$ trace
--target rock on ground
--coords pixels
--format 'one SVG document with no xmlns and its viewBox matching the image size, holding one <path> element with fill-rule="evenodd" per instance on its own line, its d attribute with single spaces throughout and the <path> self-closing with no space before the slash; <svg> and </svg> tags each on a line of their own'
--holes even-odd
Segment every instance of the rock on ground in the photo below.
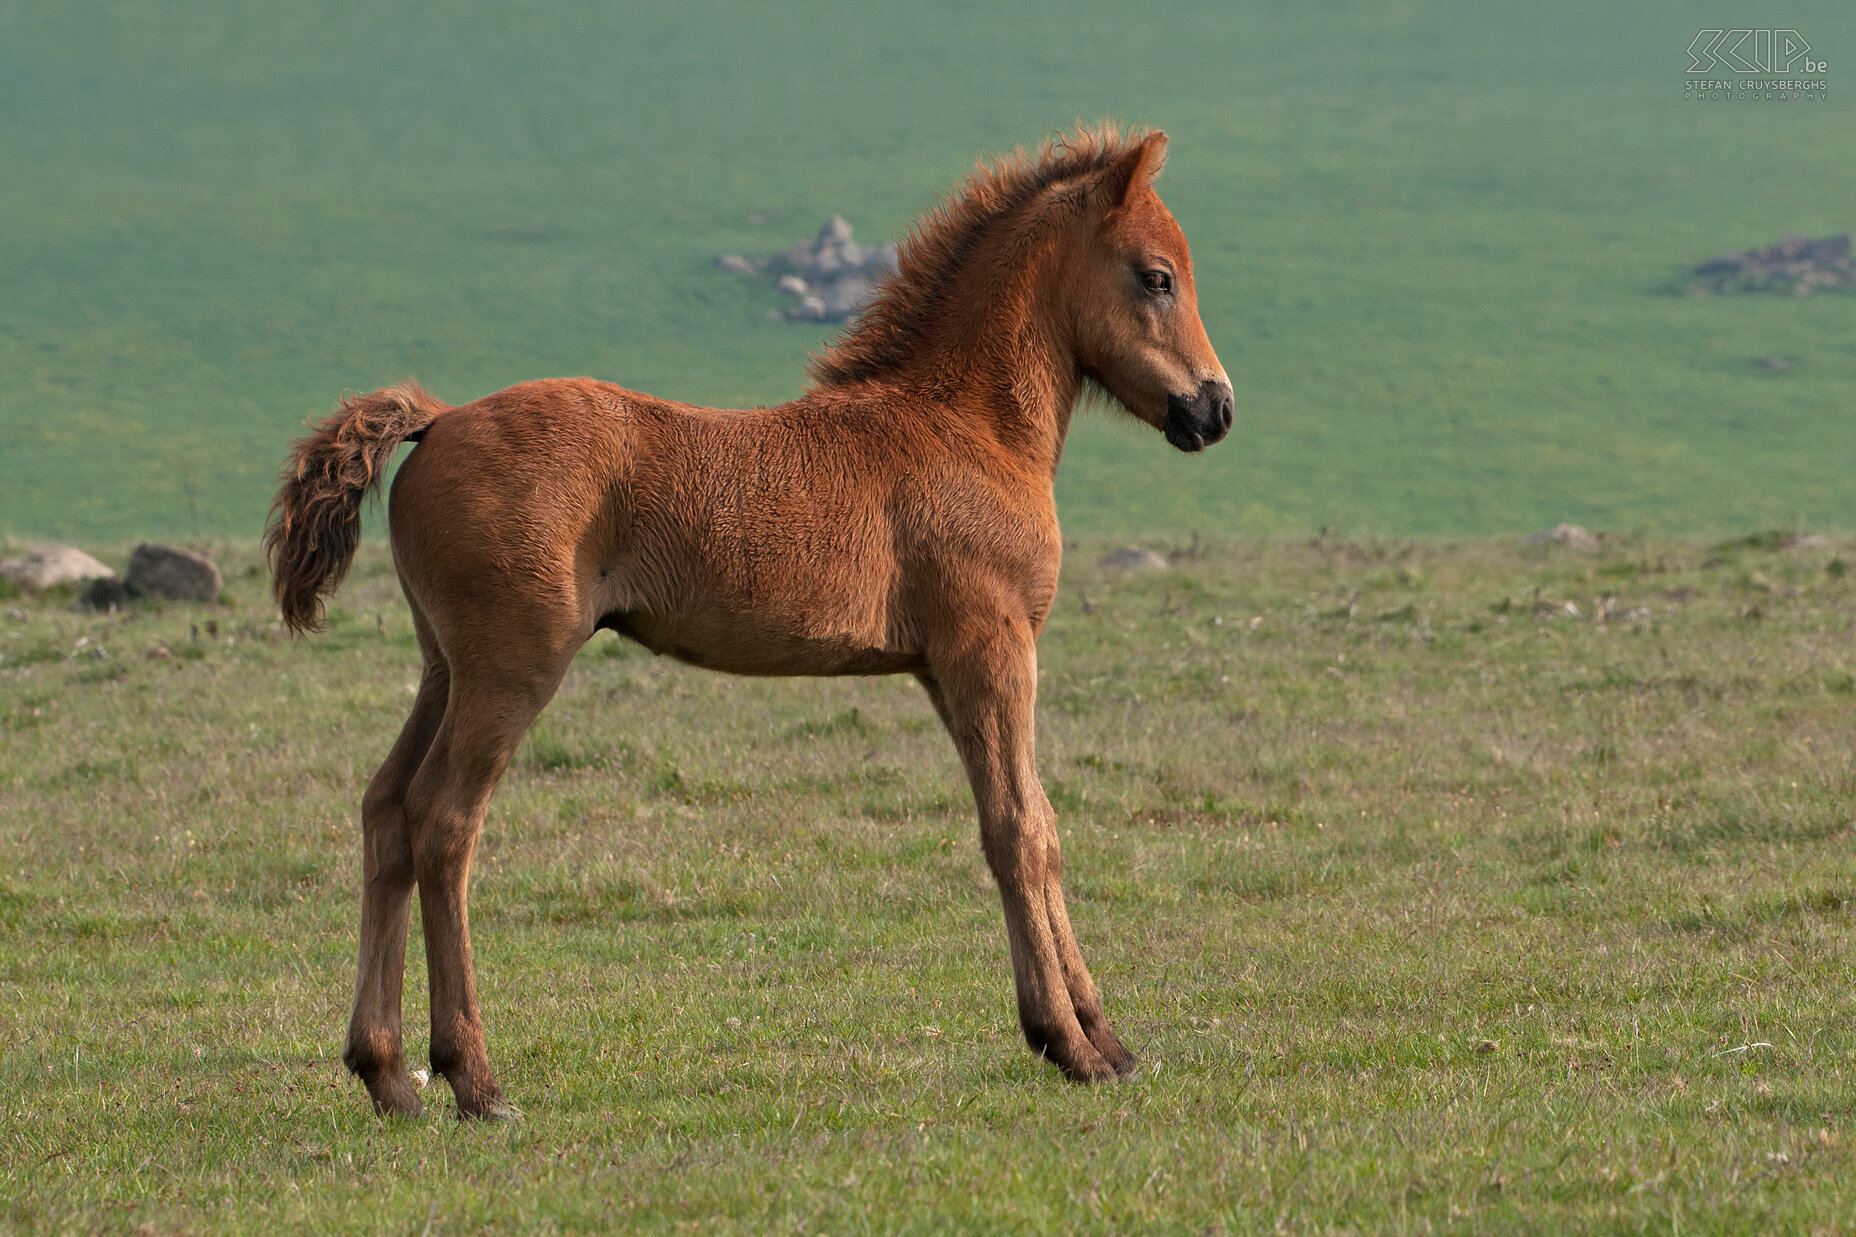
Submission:
<svg viewBox="0 0 1856 1237">
<path fill-rule="evenodd" d="M 1144 570 L 1166 568 L 1169 564 L 1167 559 L 1151 550 L 1137 546 L 1127 546 L 1112 552 L 1100 561 L 1099 566 L 1105 568 L 1127 570 Z"/>
<path fill-rule="evenodd" d="M 801 241 L 780 254 L 746 257 L 726 253 L 715 259 L 719 268 L 743 274 L 772 275 L 779 290 L 797 299 L 799 303 L 768 311 L 770 320 L 803 321 L 841 321 L 858 313 L 874 296 L 879 282 L 898 267 L 897 245 L 863 246 L 854 241 L 851 224 L 835 214 L 823 224 L 813 239 Z"/>
<path fill-rule="evenodd" d="M 1851 236 L 1845 233 L 1815 238 L 1787 236 L 1769 246 L 1719 255 L 1693 267 L 1687 291 L 1692 295 L 1747 293 L 1770 293 L 1798 296 L 1856 286 L 1856 261 L 1852 260 Z"/>
<path fill-rule="evenodd" d="M 35 592 L 64 583 L 78 583 L 85 580 L 112 579 L 116 574 L 111 568 L 83 551 L 69 545 L 46 545 L 37 547 L 24 555 L 0 561 L 0 575 L 15 582 L 25 591 Z"/>
<path fill-rule="evenodd" d="M 1587 552 L 1596 552 L 1600 547 L 1600 540 L 1596 535 L 1579 525 L 1562 522 L 1551 529 L 1530 535 L 1526 540 L 1532 544 L 1556 543 L 1564 545 L 1571 549 Z"/>
<path fill-rule="evenodd" d="M 113 576 L 89 580 L 82 585 L 78 594 L 77 603 L 80 608 L 102 612 L 110 612 L 125 606 L 133 599 L 125 583 Z"/>
<path fill-rule="evenodd" d="M 135 548 L 129 560 L 125 581 L 128 592 L 134 597 L 216 602 L 222 587 L 221 572 L 208 556 L 171 546 L 154 543 L 142 543 Z"/>
</svg>

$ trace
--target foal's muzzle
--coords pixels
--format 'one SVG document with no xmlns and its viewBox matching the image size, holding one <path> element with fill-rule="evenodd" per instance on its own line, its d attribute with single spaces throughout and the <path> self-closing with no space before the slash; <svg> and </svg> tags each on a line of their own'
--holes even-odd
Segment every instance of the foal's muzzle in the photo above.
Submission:
<svg viewBox="0 0 1856 1237">
<path fill-rule="evenodd" d="M 1195 452 L 1222 439 L 1233 425 L 1233 390 L 1228 382 L 1208 379 L 1202 382 L 1197 390 L 1189 394 L 1169 394 L 1163 432 L 1168 441 L 1181 451 Z"/>
</svg>

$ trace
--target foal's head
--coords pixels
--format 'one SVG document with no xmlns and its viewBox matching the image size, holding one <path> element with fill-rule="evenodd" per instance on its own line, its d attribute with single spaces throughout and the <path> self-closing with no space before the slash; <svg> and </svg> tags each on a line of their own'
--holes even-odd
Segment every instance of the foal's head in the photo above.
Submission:
<svg viewBox="0 0 1856 1237">
<path fill-rule="evenodd" d="M 1086 186 L 1081 231 L 1067 266 L 1069 301 L 1077 313 L 1076 336 L 1082 372 L 1134 415 L 1163 431 L 1169 442 L 1182 451 L 1196 451 L 1223 438 L 1232 425 L 1234 392 L 1199 319 L 1190 254 L 1181 230 L 1152 187 L 1166 155 L 1166 136 L 1156 130 L 1141 138 Z"/>
</svg>

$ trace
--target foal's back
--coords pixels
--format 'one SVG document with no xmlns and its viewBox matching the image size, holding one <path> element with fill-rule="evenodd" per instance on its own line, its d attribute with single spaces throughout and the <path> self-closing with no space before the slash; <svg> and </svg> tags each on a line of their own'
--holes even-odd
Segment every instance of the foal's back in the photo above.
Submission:
<svg viewBox="0 0 1856 1237">
<path fill-rule="evenodd" d="M 920 667 L 926 626 L 951 621 L 957 593 L 1017 605 L 992 593 L 1032 583 L 1021 604 L 1040 612 L 1055 578 L 1057 543 L 1048 485 L 988 459 L 952 410 L 934 411 L 880 390 L 818 394 L 770 409 L 720 410 L 677 404 L 587 378 L 524 383 L 447 412 L 434 421 L 394 484 L 391 528 L 401 573 L 417 605 L 434 589 L 436 609 L 495 606 L 506 582 L 528 607 L 539 593 L 556 603 L 552 620 L 585 636 L 605 626 L 660 652 L 709 668 L 752 674 L 860 674 L 905 671 Z M 464 579 L 475 599 L 457 595 Z"/>
</svg>

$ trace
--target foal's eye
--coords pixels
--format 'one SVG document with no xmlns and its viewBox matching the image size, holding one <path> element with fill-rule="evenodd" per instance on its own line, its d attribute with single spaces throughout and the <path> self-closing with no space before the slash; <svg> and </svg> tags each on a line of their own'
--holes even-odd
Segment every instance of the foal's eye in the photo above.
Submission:
<svg viewBox="0 0 1856 1237">
<path fill-rule="evenodd" d="M 1157 295 L 1171 294 L 1173 287 L 1172 276 L 1164 270 L 1151 269 L 1142 272 L 1141 277 L 1144 288 L 1150 293 Z"/>
</svg>

